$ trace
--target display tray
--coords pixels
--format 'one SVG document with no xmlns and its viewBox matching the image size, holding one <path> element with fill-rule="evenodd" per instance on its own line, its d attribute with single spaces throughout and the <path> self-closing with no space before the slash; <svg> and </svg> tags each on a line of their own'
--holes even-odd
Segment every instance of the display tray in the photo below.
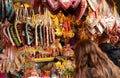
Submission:
<svg viewBox="0 0 120 78">
<path fill-rule="evenodd" d="M 34 58 L 34 61 L 37 62 L 44 62 L 53 61 L 54 59 L 54 57 L 49 57 L 45 58 Z"/>
</svg>

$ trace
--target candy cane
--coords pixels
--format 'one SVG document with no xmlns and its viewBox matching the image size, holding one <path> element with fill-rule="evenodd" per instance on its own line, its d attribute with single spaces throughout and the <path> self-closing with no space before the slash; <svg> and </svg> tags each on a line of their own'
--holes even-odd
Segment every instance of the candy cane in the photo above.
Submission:
<svg viewBox="0 0 120 78">
<path fill-rule="evenodd" d="M 53 28 L 52 27 L 51 33 L 52 31 L 52 40 L 54 44 L 55 42 L 55 32 Z"/>
<path fill-rule="evenodd" d="M 11 42 L 14 47 L 15 45 L 15 43 L 14 43 L 12 38 L 10 34 L 9 27 L 11 26 L 7 27 L 7 31 Z"/>
<path fill-rule="evenodd" d="M 49 35 L 48 30 L 48 26 L 46 26 L 46 34 L 47 38 L 46 36 L 47 46 L 49 46 Z"/>
<path fill-rule="evenodd" d="M 35 45 L 38 46 L 38 30 L 37 32 L 38 28 L 37 30 L 38 26 L 36 24 L 35 29 Z"/>
<path fill-rule="evenodd" d="M 40 42 L 42 46 L 43 44 L 43 32 L 42 27 L 43 27 L 41 23 L 40 25 Z"/>
<path fill-rule="evenodd" d="M 4 14 L 5 12 L 4 8 L 4 4 L 3 0 L 2 1 L 2 20 L 5 16 Z"/>
<path fill-rule="evenodd" d="M 49 33 L 49 42 L 52 43 L 53 42 L 52 39 L 52 28 L 50 26 L 48 31 Z"/>
<path fill-rule="evenodd" d="M 16 33 L 14 33 L 14 26 L 10 26 L 10 30 L 11 36 L 13 40 L 19 48 L 20 44 L 20 43 L 16 35 Z"/>
<path fill-rule="evenodd" d="M 26 27 L 26 31 L 27 41 L 28 45 L 31 45 L 34 40 L 34 38 L 32 38 L 31 42 L 30 40 L 30 35 L 29 37 L 30 32 L 28 32 L 28 26 L 30 25 L 32 27 L 31 25 L 33 25 L 29 22 L 27 22 Z M 31 35 L 33 36 L 33 32 Z"/>
<path fill-rule="evenodd" d="M 43 29 L 43 45 L 46 46 L 46 32 L 45 34 L 46 28 L 44 24 Z"/>
<path fill-rule="evenodd" d="M 17 24 L 18 24 L 22 23 L 20 21 L 16 21 L 14 26 L 17 37 L 21 45 L 22 42 L 19 35 L 20 34 L 17 30 Z"/>
<path fill-rule="evenodd" d="M 3 32 L 6 38 L 9 40 L 9 36 L 7 35 L 6 30 L 8 28 L 4 27 L 3 30 Z"/>
</svg>

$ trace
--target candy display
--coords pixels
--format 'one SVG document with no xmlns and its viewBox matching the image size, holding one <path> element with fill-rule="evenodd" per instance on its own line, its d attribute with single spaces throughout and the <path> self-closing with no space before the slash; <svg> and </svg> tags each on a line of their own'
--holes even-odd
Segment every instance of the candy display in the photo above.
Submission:
<svg viewBox="0 0 120 78">
<path fill-rule="evenodd" d="M 76 42 L 82 39 L 90 39 L 96 41 L 94 42 L 99 42 L 99 38 L 105 31 L 109 36 L 110 43 L 114 44 L 117 44 L 120 40 L 119 36 L 120 38 L 119 32 L 120 34 L 119 10 L 117 10 L 119 6 L 118 5 L 115 0 L 108 1 L 108 0 L 75 0 L 0 0 L 0 34 L 0 77 L 5 78 L 7 77 L 2 77 L 4 73 L 5 74 L 10 73 L 15 75 L 19 78 L 74 78 L 75 61 L 74 58 L 74 48 L 76 44 Z"/>
<path fill-rule="evenodd" d="M 1 17 L 0 16 L 0 21 L 3 21 L 4 22 L 6 18 L 9 22 L 14 23 L 15 17 L 16 16 L 14 8 L 12 5 L 12 2 L 9 0 L 1 0 L 0 2 L 2 7 L 1 8 L 1 13 L 3 14 L 0 15 Z"/>
</svg>

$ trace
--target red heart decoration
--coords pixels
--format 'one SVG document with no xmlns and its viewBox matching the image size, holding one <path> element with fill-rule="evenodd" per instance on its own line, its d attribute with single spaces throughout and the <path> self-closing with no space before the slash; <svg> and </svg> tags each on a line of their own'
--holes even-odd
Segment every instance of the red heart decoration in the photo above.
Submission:
<svg viewBox="0 0 120 78">
<path fill-rule="evenodd" d="M 112 44 L 116 44 L 119 40 L 119 36 L 110 36 L 110 41 Z"/>
<path fill-rule="evenodd" d="M 50 6 L 54 11 L 58 9 L 60 7 L 58 1 L 56 0 L 48 0 L 48 3 Z"/>
<path fill-rule="evenodd" d="M 72 5 L 70 6 L 74 9 L 77 8 L 79 4 L 81 1 L 82 0 L 74 0 Z"/>
<path fill-rule="evenodd" d="M 58 0 L 59 3 L 64 10 L 68 9 L 72 4 L 73 0 Z"/>
</svg>

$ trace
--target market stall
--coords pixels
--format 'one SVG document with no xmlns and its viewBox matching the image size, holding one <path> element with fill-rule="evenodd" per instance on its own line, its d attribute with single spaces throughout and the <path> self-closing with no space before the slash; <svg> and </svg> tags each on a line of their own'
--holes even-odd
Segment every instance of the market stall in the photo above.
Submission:
<svg viewBox="0 0 120 78">
<path fill-rule="evenodd" d="M 1 58 L 0 62 L 0 72 L 3 73 L 10 73 L 15 75 L 20 78 L 39 78 L 37 77 L 44 78 L 73 78 L 74 70 L 75 66 L 74 55 L 74 47 L 76 43 L 78 40 L 88 38 L 93 40 L 98 43 L 99 43 L 99 36 L 101 36 L 103 32 L 105 32 L 109 35 L 110 41 L 112 44 L 116 44 L 119 42 L 120 24 L 119 11 L 117 10 L 118 6 L 116 3 L 118 1 L 110 0 L 94 0 L 94 2 L 91 0 L 0 0 L 0 8 L 1 12 L 0 17 L 0 53 L 1 51 L 0 58 Z"/>
</svg>

